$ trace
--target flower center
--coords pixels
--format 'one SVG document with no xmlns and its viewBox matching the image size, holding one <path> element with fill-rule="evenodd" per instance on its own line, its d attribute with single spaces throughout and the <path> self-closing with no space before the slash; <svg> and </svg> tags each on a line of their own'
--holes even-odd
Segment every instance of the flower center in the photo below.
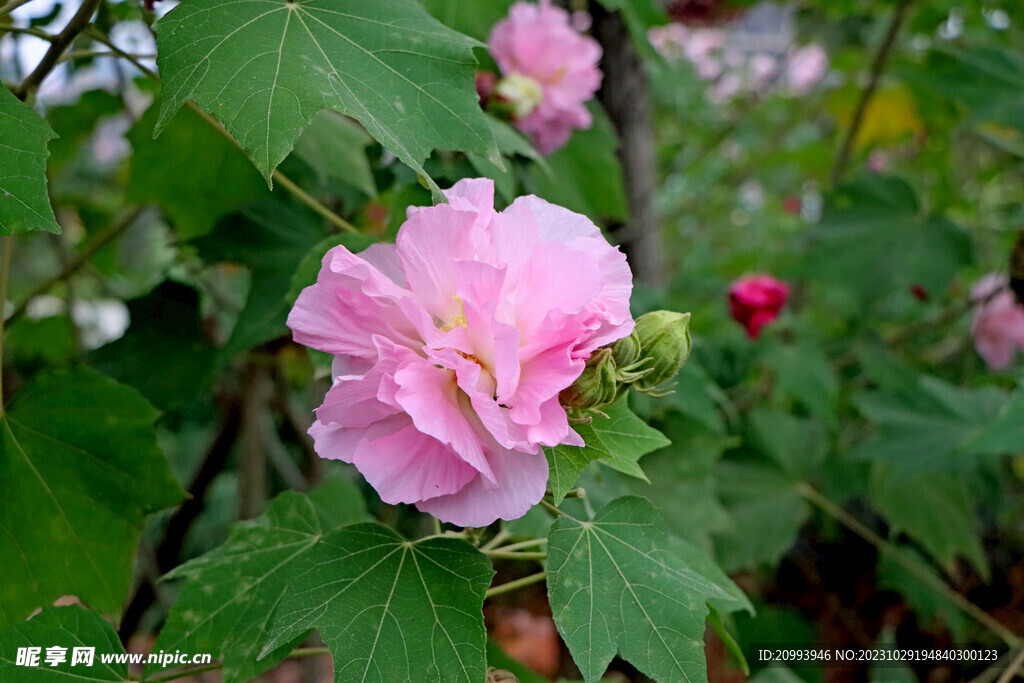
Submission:
<svg viewBox="0 0 1024 683">
<path fill-rule="evenodd" d="M 459 326 L 466 327 L 467 325 L 465 314 L 464 304 L 459 296 L 455 295 L 453 299 L 458 302 L 460 310 L 452 319 L 442 324 L 440 328 L 443 332 L 447 332 Z"/>
<path fill-rule="evenodd" d="M 540 104 L 544 96 L 541 84 L 529 77 L 519 73 L 511 73 L 500 81 L 495 90 L 498 95 L 512 105 L 513 116 L 518 119 L 525 118 Z"/>
</svg>

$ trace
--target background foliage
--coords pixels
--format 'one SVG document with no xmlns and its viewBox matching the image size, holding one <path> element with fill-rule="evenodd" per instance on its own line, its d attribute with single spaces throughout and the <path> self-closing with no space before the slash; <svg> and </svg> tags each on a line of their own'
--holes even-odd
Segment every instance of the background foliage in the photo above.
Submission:
<svg viewBox="0 0 1024 683">
<path fill-rule="evenodd" d="M 694 351 L 668 399 L 635 396 L 583 431 L 590 447 L 549 452 L 555 522 L 545 510 L 467 538 L 439 535 L 415 510 L 385 506 L 348 471 L 318 459 L 304 431 L 329 382 L 330 358 L 291 343 L 284 317 L 328 247 L 393 239 L 409 205 L 426 205 L 459 177 L 492 176 L 502 202 L 532 192 L 590 217 L 631 248 L 631 170 L 620 166 L 620 123 L 592 101 L 595 124 L 545 159 L 514 128 L 479 109 L 473 71 L 494 66 L 482 42 L 510 2 L 441 0 L 186 1 L 161 19 L 135 1 L 14 2 L 0 8 L 0 146 L 0 233 L 3 237 L 3 416 L 0 422 L 0 671 L 13 672 L 16 648 L 67 637 L 111 651 L 177 649 L 214 654 L 226 680 L 247 680 L 291 657 L 312 677 L 329 650 L 338 680 L 483 680 L 488 664 L 537 677 L 502 651 L 533 653 L 527 664 L 549 676 L 598 681 L 607 667 L 628 680 L 744 680 L 825 680 L 996 680 L 1008 663 L 1019 667 L 1024 618 L 1024 389 L 1019 356 L 1007 370 L 991 371 L 972 348 L 970 286 L 988 271 L 1005 272 L 1023 220 L 1024 14 L 1015 0 L 805 0 L 791 3 L 794 43 L 825 45 L 831 66 L 806 95 L 770 87 L 718 101 L 688 61 L 663 58 L 646 40 L 646 30 L 667 21 L 743 21 L 745 4 L 603 0 L 588 3 L 598 22 L 622 12 L 654 103 L 661 280 L 634 255 L 634 314 L 662 308 L 693 312 Z M 924 662 L 901 668 L 761 670 L 749 655 L 754 644 L 922 647 L 968 644 L 998 648 L 999 664 Z M 729 316 L 725 293 L 731 280 L 751 272 L 770 272 L 795 287 L 783 316 L 752 341 Z M 124 680 L 125 669 L 96 667 L 87 680 Z M 140 674 L 157 681 L 168 674 L 152 665 Z M 85 606 L 50 607 L 69 594 Z"/>
</svg>

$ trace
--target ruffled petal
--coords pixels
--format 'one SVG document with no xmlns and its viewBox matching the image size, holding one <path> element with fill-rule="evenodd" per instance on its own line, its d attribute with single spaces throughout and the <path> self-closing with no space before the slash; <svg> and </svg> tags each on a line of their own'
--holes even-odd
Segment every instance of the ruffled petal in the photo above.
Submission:
<svg viewBox="0 0 1024 683">
<path fill-rule="evenodd" d="M 356 448 L 352 462 L 387 504 L 415 503 L 459 491 L 478 475 L 477 470 L 467 464 L 442 443 L 421 432 L 408 418 L 403 416 L 405 424 L 387 434 L 371 439 L 363 439 Z"/>
<path fill-rule="evenodd" d="M 402 345 L 414 348 L 423 344 L 417 327 L 429 318 L 413 299 L 411 295 L 374 267 L 342 246 L 331 249 L 325 256 L 317 282 L 302 291 L 288 317 L 287 324 L 292 330 L 296 342 L 327 353 L 375 359 L 376 349 L 372 342 L 373 335 L 380 335 Z"/>
<path fill-rule="evenodd" d="M 404 363 L 393 375 L 399 388 L 395 396 L 397 401 L 412 419 L 417 429 L 451 448 L 455 454 L 488 479 L 494 480 L 479 436 L 467 416 L 471 411 L 468 399 L 459 389 L 454 371 L 437 367 L 428 359 Z"/>
<path fill-rule="evenodd" d="M 531 507 L 539 502 L 545 493 L 549 473 L 546 455 L 539 449 L 534 453 L 527 453 L 501 448 L 496 443 L 488 456 L 495 476 L 495 484 L 491 483 L 481 476 L 476 477 L 455 493 L 434 498 L 418 503 L 417 507 L 422 511 L 433 515 L 442 521 L 465 527 L 481 527 L 489 525 L 498 519 L 512 520 L 523 516 Z"/>
</svg>

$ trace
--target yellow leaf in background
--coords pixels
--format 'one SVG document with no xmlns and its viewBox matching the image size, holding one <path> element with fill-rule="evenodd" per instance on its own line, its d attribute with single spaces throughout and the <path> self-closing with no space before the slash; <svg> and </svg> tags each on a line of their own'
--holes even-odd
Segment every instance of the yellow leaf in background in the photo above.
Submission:
<svg viewBox="0 0 1024 683">
<path fill-rule="evenodd" d="M 901 86 L 885 86 L 878 89 L 869 102 L 861 125 L 855 140 L 855 148 L 860 149 L 877 145 L 883 146 L 898 143 L 923 131 L 924 125 L 917 111 L 915 98 L 909 89 Z M 851 87 L 836 92 L 829 107 L 837 117 L 842 128 L 850 125 L 859 95 L 859 90 Z"/>
</svg>

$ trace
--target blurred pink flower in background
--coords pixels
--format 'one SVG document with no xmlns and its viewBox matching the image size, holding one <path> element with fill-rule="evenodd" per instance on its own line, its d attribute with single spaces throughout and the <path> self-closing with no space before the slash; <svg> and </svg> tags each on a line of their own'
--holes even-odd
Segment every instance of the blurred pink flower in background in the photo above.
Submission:
<svg viewBox="0 0 1024 683">
<path fill-rule="evenodd" d="M 713 102 L 722 103 L 745 93 L 767 94 L 773 90 L 797 96 L 805 96 L 826 77 L 829 62 L 827 52 L 820 45 L 813 43 L 790 51 L 746 49 L 745 44 L 727 29 L 711 27 L 690 27 L 677 22 L 650 29 L 648 36 L 654 46 L 669 61 L 687 60 L 691 64 L 698 78 L 709 82 L 708 97 Z"/>
<path fill-rule="evenodd" d="M 600 85 L 602 76 L 598 66 L 602 51 L 596 40 L 578 33 L 573 25 L 583 25 L 579 16 L 572 17 L 563 9 L 551 6 L 550 0 L 541 0 L 540 4 L 518 2 L 512 6 L 509 16 L 494 26 L 489 38 L 492 52 L 504 77 L 497 87 L 497 94 L 511 103 L 516 126 L 529 135 L 537 149 L 544 154 L 550 154 L 565 145 L 573 129 L 585 129 L 591 126 L 591 116 L 584 104 L 593 97 Z"/>
<path fill-rule="evenodd" d="M 1005 276 L 995 273 L 987 275 L 975 284 L 971 291 L 971 299 L 976 304 L 974 317 L 971 327 L 975 348 L 991 370 L 1002 370 L 1013 362 L 1016 350 L 1024 351 L 1024 308 L 1017 302 Z"/>
<path fill-rule="evenodd" d="M 745 328 L 749 337 L 753 339 L 759 337 L 761 328 L 775 319 L 787 300 L 789 293 L 788 285 L 768 275 L 754 275 L 739 279 L 730 286 L 728 293 L 732 317 Z"/>
<path fill-rule="evenodd" d="M 544 495 L 549 469 L 541 446 L 584 443 L 571 428 L 557 396 L 579 376 L 591 351 L 629 334 L 634 324 L 628 308 L 633 279 L 623 254 L 607 242 L 591 220 L 533 196 L 521 197 L 499 214 L 493 209 L 493 181 L 467 178 L 446 192 L 450 203 L 427 208 L 411 208 L 394 245 L 376 244 L 356 256 L 340 245 L 326 253 L 317 283 L 303 290 L 287 320 L 297 342 L 334 355 L 333 382 L 310 430 L 319 456 L 353 463 L 386 503 L 411 503 L 444 521 L 464 526 L 484 526 L 498 519 L 519 518 Z"/>
<path fill-rule="evenodd" d="M 786 67 L 786 79 L 789 86 L 795 94 L 801 96 L 808 93 L 823 79 L 826 74 L 829 62 L 827 53 L 821 46 L 813 43 L 794 51 L 789 55 Z"/>
</svg>

